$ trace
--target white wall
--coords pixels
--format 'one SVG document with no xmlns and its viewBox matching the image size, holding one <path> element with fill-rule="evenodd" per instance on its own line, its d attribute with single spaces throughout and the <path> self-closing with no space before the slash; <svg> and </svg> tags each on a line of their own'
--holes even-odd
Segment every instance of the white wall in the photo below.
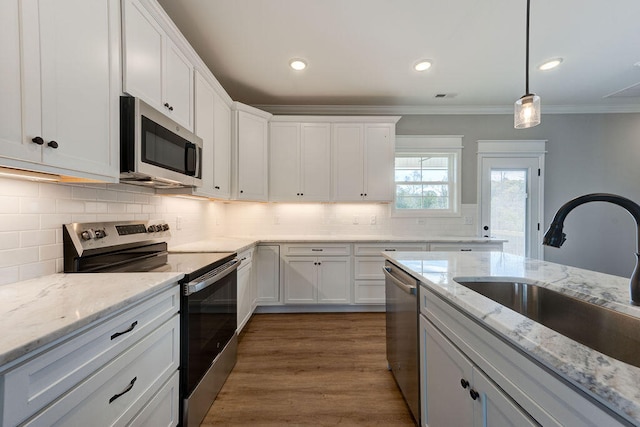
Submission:
<svg viewBox="0 0 640 427">
<path fill-rule="evenodd" d="M 199 239 L 204 234 L 214 236 L 223 232 L 224 222 L 224 209 L 222 204 L 190 199 L 156 196 L 151 190 L 125 185 L 73 185 L 42 183 L 9 179 L 0 179 L 0 285 L 59 272 L 63 270 L 62 224 L 74 222 L 162 219 L 166 220 L 172 228 L 172 242 L 179 244 Z M 181 217 L 182 229 L 176 230 L 176 217 Z"/>
</svg>

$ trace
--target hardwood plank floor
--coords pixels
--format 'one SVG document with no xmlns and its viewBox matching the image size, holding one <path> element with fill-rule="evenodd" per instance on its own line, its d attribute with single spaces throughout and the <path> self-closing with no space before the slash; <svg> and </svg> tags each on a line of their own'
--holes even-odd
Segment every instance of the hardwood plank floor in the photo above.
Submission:
<svg viewBox="0 0 640 427">
<path fill-rule="evenodd" d="M 391 374 L 387 369 L 385 339 L 385 313 L 336 313 L 306 314 L 258 314 L 253 316 L 240 337 L 237 363 L 203 422 L 202 426 L 224 425 L 233 426 L 275 426 L 292 425 L 335 426 L 413 426 L 414 422 Z"/>
</svg>

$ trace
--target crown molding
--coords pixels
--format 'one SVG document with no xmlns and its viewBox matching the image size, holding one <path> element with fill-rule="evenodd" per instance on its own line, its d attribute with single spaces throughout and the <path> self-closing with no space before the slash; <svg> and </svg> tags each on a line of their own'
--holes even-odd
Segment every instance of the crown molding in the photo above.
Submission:
<svg viewBox="0 0 640 427">
<path fill-rule="evenodd" d="M 276 115 L 406 115 L 481 115 L 488 114 L 497 115 L 504 114 L 513 115 L 513 106 L 409 106 L 396 106 L 338 105 L 275 105 L 263 104 L 253 106 Z M 610 105 L 606 106 L 588 105 L 556 105 L 542 106 L 542 114 L 596 114 L 619 113 L 640 113 L 640 104 L 636 105 Z"/>
</svg>

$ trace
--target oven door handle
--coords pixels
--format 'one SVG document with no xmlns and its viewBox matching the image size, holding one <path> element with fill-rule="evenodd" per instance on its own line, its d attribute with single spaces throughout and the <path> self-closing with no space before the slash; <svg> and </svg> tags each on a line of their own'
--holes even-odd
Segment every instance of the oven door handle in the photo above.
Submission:
<svg viewBox="0 0 640 427">
<path fill-rule="evenodd" d="M 231 273 L 236 270 L 240 266 L 241 261 L 236 258 L 226 264 L 229 266 L 223 270 L 218 272 L 212 276 L 206 275 L 201 276 L 190 282 L 184 285 L 184 295 L 188 296 L 194 293 L 202 290 L 213 284 Z"/>
</svg>

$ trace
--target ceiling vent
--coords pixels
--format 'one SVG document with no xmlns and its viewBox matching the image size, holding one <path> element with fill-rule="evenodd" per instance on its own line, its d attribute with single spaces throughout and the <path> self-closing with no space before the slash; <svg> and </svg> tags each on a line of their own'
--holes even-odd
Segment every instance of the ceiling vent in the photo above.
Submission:
<svg viewBox="0 0 640 427">
<path fill-rule="evenodd" d="M 640 97 L 640 83 L 637 83 L 617 91 L 604 96 L 604 98 L 623 98 L 636 97 Z"/>
<path fill-rule="evenodd" d="M 440 93 L 435 95 L 435 98 L 439 99 L 446 98 L 454 98 L 458 95 L 455 93 Z"/>
</svg>

